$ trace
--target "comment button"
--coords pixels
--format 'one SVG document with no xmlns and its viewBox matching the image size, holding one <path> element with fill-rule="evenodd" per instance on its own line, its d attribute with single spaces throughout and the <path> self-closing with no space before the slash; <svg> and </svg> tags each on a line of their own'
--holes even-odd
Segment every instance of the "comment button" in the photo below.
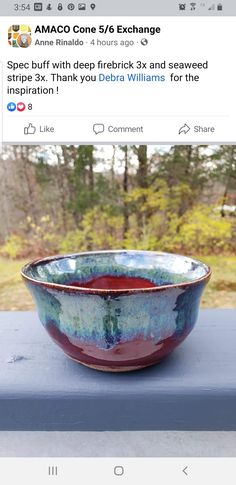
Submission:
<svg viewBox="0 0 236 485">
<path fill-rule="evenodd" d="M 105 130 L 105 128 L 104 124 L 98 123 L 97 123 L 93 125 L 93 130 L 96 135 L 97 135 L 104 132 Z"/>
</svg>

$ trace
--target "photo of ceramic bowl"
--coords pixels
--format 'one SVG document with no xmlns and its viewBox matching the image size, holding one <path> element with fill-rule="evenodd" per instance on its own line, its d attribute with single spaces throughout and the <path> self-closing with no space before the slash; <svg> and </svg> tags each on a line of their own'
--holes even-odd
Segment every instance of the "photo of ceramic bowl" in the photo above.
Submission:
<svg viewBox="0 0 236 485">
<path fill-rule="evenodd" d="M 82 253 L 51 257 L 35 261 L 26 265 L 22 270 L 22 276 L 36 304 L 40 320 L 49 334 L 68 356 L 80 363 L 99 370 L 116 372 L 136 370 L 158 363 L 181 343 L 191 331 L 197 319 L 201 295 L 211 275 L 211 270 L 207 265 L 189 257 L 173 254 L 148 251 L 115 250 Z"/>
</svg>

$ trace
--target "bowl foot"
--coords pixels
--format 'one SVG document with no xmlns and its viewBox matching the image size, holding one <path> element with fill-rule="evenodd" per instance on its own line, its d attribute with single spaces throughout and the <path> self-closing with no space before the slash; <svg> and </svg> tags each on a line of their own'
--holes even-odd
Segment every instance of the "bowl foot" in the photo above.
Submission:
<svg viewBox="0 0 236 485">
<path fill-rule="evenodd" d="M 155 364 L 156 363 L 151 364 L 136 366 L 138 365 L 132 366 L 113 366 L 105 366 L 93 364 L 88 364 L 74 358 L 67 354 L 66 354 L 69 358 L 77 363 L 78 363 L 90 368 L 104 372 L 112 372 L 116 373 L 121 372 L 127 372 L 139 370 L 150 366 Z"/>
</svg>

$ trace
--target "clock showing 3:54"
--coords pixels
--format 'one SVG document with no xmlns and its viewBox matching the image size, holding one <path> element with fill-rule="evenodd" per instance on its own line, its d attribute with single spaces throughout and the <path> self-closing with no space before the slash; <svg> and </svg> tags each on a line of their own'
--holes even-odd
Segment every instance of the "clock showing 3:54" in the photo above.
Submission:
<svg viewBox="0 0 236 485">
<path fill-rule="evenodd" d="M 17 11 L 23 11 L 30 10 L 30 4 L 28 3 L 20 3 L 22 4 L 15 3 L 14 6 L 14 10 Z"/>
</svg>

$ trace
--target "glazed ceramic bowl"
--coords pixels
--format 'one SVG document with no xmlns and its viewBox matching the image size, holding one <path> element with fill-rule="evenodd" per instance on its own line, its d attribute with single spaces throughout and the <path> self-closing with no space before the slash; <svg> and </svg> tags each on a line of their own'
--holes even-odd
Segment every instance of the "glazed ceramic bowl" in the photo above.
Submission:
<svg viewBox="0 0 236 485">
<path fill-rule="evenodd" d="M 127 371 L 139 369 L 157 363 L 176 348 L 188 335 L 196 322 L 201 294 L 210 277 L 210 269 L 204 264 L 188 257 L 173 254 L 143 251 L 131 251 L 119 250 L 81 253 L 47 258 L 27 264 L 22 271 L 22 275 L 36 303 L 40 320 L 52 338 L 69 357 L 85 365 L 104 371 Z"/>
</svg>

